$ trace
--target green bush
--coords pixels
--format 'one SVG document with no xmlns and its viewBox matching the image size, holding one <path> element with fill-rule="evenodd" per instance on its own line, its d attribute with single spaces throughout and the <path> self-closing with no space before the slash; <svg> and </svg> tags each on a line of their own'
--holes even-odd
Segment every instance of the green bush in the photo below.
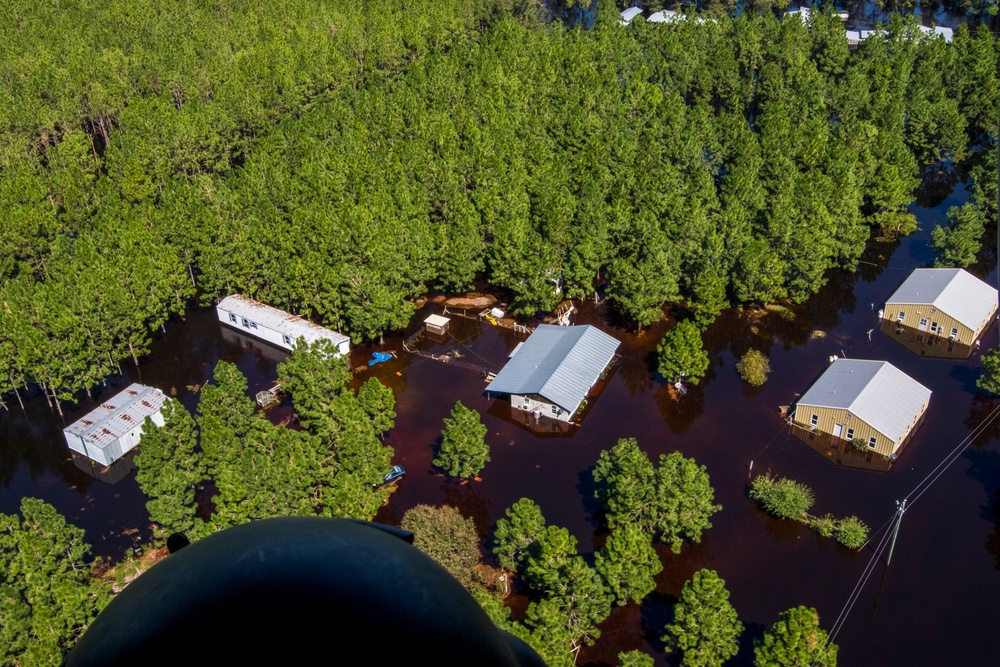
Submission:
<svg viewBox="0 0 1000 667">
<path fill-rule="evenodd" d="M 864 545 L 868 540 L 869 530 L 866 524 L 855 516 L 849 516 L 837 522 L 833 535 L 836 540 L 845 546 L 852 549 L 857 549 Z"/>
<path fill-rule="evenodd" d="M 761 351 L 750 349 L 735 366 L 743 380 L 754 386 L 760 386 L 765 383 L 771 370 L 768 358 Z"/>
<path fill-rule="evenodd" d="M 754 479 L 751 485 L 750 496 L 758 500 L 766 511 L 776 517 L 802 520 L 814 501 L 814 494 L 808 486 L 786 478 L 773 478 L 767 473 Z"/>
<path fill-rule="evenodd" d="M 822 517 L 816 517 L 811 520 L 810 525 L 817 533 L 824 537 L 831 537 L 837 529 L 837 521 L 831 514 L 827 514 Z"/>
</svg>

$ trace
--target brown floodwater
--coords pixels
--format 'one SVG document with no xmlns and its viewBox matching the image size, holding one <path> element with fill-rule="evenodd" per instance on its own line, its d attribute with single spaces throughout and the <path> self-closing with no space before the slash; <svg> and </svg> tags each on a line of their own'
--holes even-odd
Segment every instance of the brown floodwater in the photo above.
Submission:
<svg viewBox="0 0 1000 667">
<path fill-rule="evenodd" d="M 403 352 L 402 338 L 353 351 L 353 365 L 363 365 L 373 349 L 395 349 L 400 357 L 357 374 L 357 383 L 375 375 L 396 391 L 396 425 L 387 438 L 408 474 L 377 519 L 391 524 L 416 503 L 451 504 L 475 521 L 484 536 L 514 501 L 527 496 L 540 504 L 548 523 L 568 527 L 586 558 L 603 543 L 590 474 L 599 453 L 621 437 L 635 437 L 652 458 L 677 450 L 705 465 L 722 508 L 699 544 L 687 544 L 679 555 L 660 550 L 665 568 L 646 604 L 617 608 L 603 626 L 599 644 L 584 651 L 577 664 L 614 665 L 618 651 L 641 649 L 655 656 L 658 665 L 674 664 L 659 640 L 681 586 L 699 568 L 713 568 L 726 580 L 733 604 L 747 628 L 735 665 L 752 663 L 752 642 L 786 609 L 801 604 L 818 608 L 824 628 L 833 625 L 870 560 L 872 551 L 853 552 L 799 524 L 769 518 L 746 495 L 750 473 L 768 471 L 799 480 L 815 490 L 815 514 L 857 515 L 876 530 L 892 518 L 896 507 L 996 406 L 975 391 L 980 356 L 961 361 L 920 358 L 878 331 L 877 309 L 913 268 L 926 266 L 934 259 L 926 244 L 931 230 L 965 195 L 962 187 L 933 209 L 915 208 L 922 230 L 895 245 L 874 245 L 856 273 L 833 272 L 827 286 L 804 306 L 764 313 L 728 311 L 704 334 L 712 365 L 703 382 L 675 400 L 652 372 L 652 355 L 666 323 L 639 334 L 608 325 L 603 306 L 585 305 L 574 321 L 598 325 L 622 341 L 619 360 L 598 398 L 591 400 L 581 426 L 568 433 L 537 433 L 505 404 L 486 395 L 480 369 L 498 369 L 522 336 L 473 321 L 453 319 L 450 342 L 420 341 L 418 346 L 437 355 L 447 353 L 463 364 L 443 362 Z M 891 565 L 877 567 L 836 637 L 842 665 L 1000 664 L 1000 646 L 990 634 L 1000 625 L 1000 428 L 994 426 L 977 438 L 909 508 L 903 519 Z M 934 391 L 926 419 L 889 473 L 838 467 L 791 435 L 777 408 L 792 403 L 824 369 L 831 355 L 887 360 Z M 0 512 L 15 513 L 23 495 L 45 498 L 83 529 L 97 554 L 114 558 L 150 537 L 147 512 L 133 473 L 123 470 L 116 484 L 98 480 L 71 460 L 60 431 L 64 423 L 35 395 L 23 413 L 15 402 L 0 418 Z M 140 381 L 176 394 L 191 409 L 198 399 L 192 387 L 208 382 L 217 359 L 235 361 L 249 379 L 251 394 L 271 384 L 281 353 L 225 335 L 210 309 L 170 324 L 141 366 L 111 379 L 105 392 L 66 411 L 67 424 L 131 381 Z M 436 473 L 431 464 L 444 419 L 458 400 L 482 413 L 492 454 L 479 482 L 459 484 Z M 773 373 L 759 390 L 741 383 L 733 366 L 750 347 L 768 352 Z M 408 333 L 440 305 L 432 304 L 416 315 Z M 996 326 L 983 338 L 984 351 L 997 345 Z M 977 271 L 993 285 L 997 276 Z M 289 414 L 285 404 L 275 418 Z"/>
</svg>

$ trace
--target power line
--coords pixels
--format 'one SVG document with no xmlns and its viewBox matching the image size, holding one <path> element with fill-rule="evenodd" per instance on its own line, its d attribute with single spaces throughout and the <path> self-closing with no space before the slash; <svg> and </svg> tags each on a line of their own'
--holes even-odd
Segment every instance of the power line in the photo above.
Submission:
<svg viewBox="0 0 1000 667">
<path fill-rule="evenodd" d="M 884 552 L 891 536 L 894 546 L 903 512 L 925 493 L 962 453 L 966 450 L 973 440 L 994 422 L 1000 414 L 1000 404 L 985 418 L 917 484 L 904 498 L 901 502 L 897 502 L 897 509 L 893 516 L 876 533 L 883 531 L 894 519 L 896 524 L 892 531 L 886 531 L 865 568 L 831 629 L 827 639 L 827 647 L 832 642 L 843 627 L 860 594 L 875 568 L 876 563 Z"/>
</svg>

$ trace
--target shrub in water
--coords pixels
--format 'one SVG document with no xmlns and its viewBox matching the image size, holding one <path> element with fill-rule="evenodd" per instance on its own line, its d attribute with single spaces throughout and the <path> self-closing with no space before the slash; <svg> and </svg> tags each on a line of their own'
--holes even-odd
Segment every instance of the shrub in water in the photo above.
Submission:
<svg viewBox="0 0 1000 667">
<path fill-rule="evenodd" d="M 824 537 L 831 537 L 834 533 L 837 527 L 837 521 L 832 515 L 827 514 L 822 517 L 816 517 L 811 520 L 810 525 L 817 533 Z"/>
<path fill-rule="evenodd" d="M 769 513 L 777 517 L 801 520 L 814 502 L 814 495 L 810 488 L 793 480 L 785 478 L 771 478 L 769 473 L 755 478 L 751 485 L 750 496 L 760 501 L 764 509 Z"/>
<path fill-rule="evenodd" d="M 764 354 L 757 350 L 750 349 L 735 366 L 743 380 L 754 386 L 760 386 L 765 383 L 771 370 L 768 359 Z"/>
<path fill-rule="evenodd" d="M 867 542 L 869 531 L 867 525 L 855 516 L 849 516 L 837 522 L 837 525 L 833 533 L 836 540 L 851 549 L 858 549 Z"/>
</svg>

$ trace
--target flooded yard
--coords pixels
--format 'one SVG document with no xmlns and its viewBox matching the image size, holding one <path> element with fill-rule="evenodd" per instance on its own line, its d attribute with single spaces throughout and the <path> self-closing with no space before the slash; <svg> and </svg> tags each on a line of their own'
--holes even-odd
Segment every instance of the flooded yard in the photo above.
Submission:
<svg viewBox="0 0 1000 667">
<path fill-rule="evenodd" d="M 651 458 L 677 450 L 706 466 L 722 508 L 699 544 L 688 544 L 678 556 L 661 549 L 665 569 L 647 603 L 615 609 L 597 645 L 582 654 L 578 664 L 615 664 L 617 652 L 638 648 L 655 655 L 658 665 L 670 664 L 659 640 L 681 586 L 699 568 L 717 569 L 747 630 L 736 664 L 752 663 L 752 641 L 786 609 L 801 604 L 818 608 L 823 628 L 832 629 L 873 554 L 869 548 L 855 553 L 797 523 L 772 519 L 746 496 L 751 475 L 768 471 L 808 484 L 815 492 L 815 514 L 857 515 L 876 531 L 893 519 L 897 501 L 909 497 L 890 568 L 877 567 L 837 635 L 841 664 L 1000 664 L 1000 647 L 991 636 L 1000 621 L 1000 459 L 997 426 L 985 430 L 922 494 L 910 495 L 1000 404 L 975 393 L 981 355 L 964 360 L 923 359 L 880 331 L 877 310 L 913 268 L 927 266 L 933 258 L 925 242 L 955 199 L 933 209 L 915 209 L 922 229 L 896 246 L 874 244 L 856 273 L 835 273 L 820 293 L 800 307 L 725 312 L 703 335 L 712 363 L 703 381 L 678 398 L 653 374 L 655 348 L 667 326 L 664 322 L 639 334 L 610 326 L 604 304 L 584 303 L 572 322 L 593 324 L 620 340 L 619 357 L 598 396 L 590 401 L 579 427 L 539 430 L 507 402 L 487 394 L 483 370 L 498 370 L 524 335 L 480 321 L 453 316 L 447 335 L 415 341 L 417 348 L 458 363 L 407 353 L 402 344 L 429 315 L 443 312 L 435 302 L 419 310 L 405 336 L 353 351 L 352 366 L 362 366 L 375 350 L 394 350 L 397 357 L 356 374 L 358 384 L 373 375 L 395 390 L 397 421 L 387 440 L 408 473 L 377 520 L 394 524 L 416 503 L 451 504 L 473 519 L 483 534 L 522 496 L 536 500 L 549 523 L 567 527 L 588 559 L 603 542 L 590 473 L 600 453 L 623 437 L 635 437 Z M 888 361 L 933 391 L 926 419 L 888 473 L 836 465 L 823 447 L 814 449 L 795 437 L 778 411 L 808 388 L 834 356 Z M 144 499 L 131 472 L 115 484 L 99 481 L 72 461 L 61 434 L 62 422 L 38 396 L 0 416 L 0 512 L 15 513 L 23 495 L 42 497 L 84 529 L 98 554 L 115 557 L 150 537 Z M 115 380 L 96 401 L 137 380 L 177 396 L 191 409 L 218 359 L 234 360 L 249 379 L 251 395 L 272 385 L 280 352 L 224 333 L 211 309 L 172 324 L 142 366 Z M 431 464 L 444 421 L 458 400 L 482 413 L 493 458 L 481 473 L 482 481 L 460 484 L 438 474 Z M 740 381 L 734 365 L 750 347 L 768 352 L 772 372 L 766 384 L 756 389 Z M 66 413 L 67 425 L 95 404 L 86 400 Z M 983 352 L 998 345 L 995 325 L 983 338 Z M 978 276 L 995 285 L 994 274 Z"/>
</svg>

